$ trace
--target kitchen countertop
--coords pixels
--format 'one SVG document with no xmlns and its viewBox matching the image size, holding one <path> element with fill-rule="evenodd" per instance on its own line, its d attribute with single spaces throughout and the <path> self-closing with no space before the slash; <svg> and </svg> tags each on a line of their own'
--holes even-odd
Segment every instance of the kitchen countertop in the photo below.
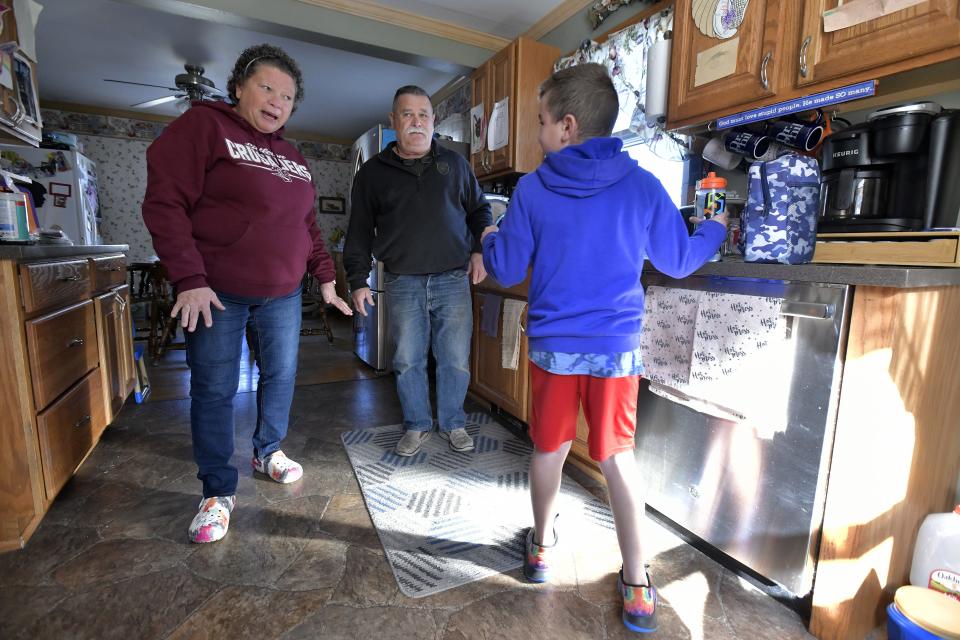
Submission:
<svg viewBox="0 0 960 640">
<path fill-rule="evenodd" d="M 129 245 L 124 244 L 114 245 L 70 245 L 48 244 L 36 244 L 28 245 L 0 243 L 0 259 L 21 260 L 50 259 L 90 255 L 116 253 L 124 253 L 129 249 Z"/>
<path fill-rule="evenodd" d="M 940 267 L 919 267 L 812 263 L 799 265 L 747 263 L 739 259 L 728 258 L 720 262 L 709 262 L 696 271 L 694 275 L 749 278 L 803 282 L 903 288 L 915 288 L 939 286 L 960 286 L 960 268 Z M 649 262 L 645 266 L 645 270 L 655 270 Z"/>
</svg>

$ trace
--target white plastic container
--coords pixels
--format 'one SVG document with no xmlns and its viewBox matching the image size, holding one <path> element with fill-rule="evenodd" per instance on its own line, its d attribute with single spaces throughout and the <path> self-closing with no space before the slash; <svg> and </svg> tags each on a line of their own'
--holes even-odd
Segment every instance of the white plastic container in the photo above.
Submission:
<svg viewBox="0 0 960 640">
<path fill-rule="evenodd" d="M 945 593 L 960 601 L 960 505 L 956 505 L 954 512 L 929 514 L 924 520 L 919 530 L 914 552 L 910 576 L 910 584 L 933 589 Z"/>
</svg>

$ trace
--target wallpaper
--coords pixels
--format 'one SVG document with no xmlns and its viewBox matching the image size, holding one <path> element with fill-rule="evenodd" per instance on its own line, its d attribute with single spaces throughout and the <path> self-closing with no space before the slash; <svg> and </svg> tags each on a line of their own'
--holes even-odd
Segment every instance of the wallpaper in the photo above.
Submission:
<svg viewBox="0 0 960 640">
<path fill-rule="evenodd" d="M 100 232 L 106 244 L 129 244 L 130 250 L 128 256 L 131 263 L 156 259 L 150 238 L 140 213 L 147 181 L 146 150 L 150 143 L 162 130 L 164 124 L 122 118 L 48 110 L 42 110 L 45 129 L 69 131 L 76 134 L 84 149 L 83 153 L 97 164 L 98 186 L 102 218 Z M 306 156 L 318 197 L 345 199 L 350 187 L 349 145 L 290 140 Z M 346 231 L 348 211 L 340 214 L 318 213 L 317 219 L 329 248 L 336 245 L 330 239 L 338 228 Z"/>
</svg>

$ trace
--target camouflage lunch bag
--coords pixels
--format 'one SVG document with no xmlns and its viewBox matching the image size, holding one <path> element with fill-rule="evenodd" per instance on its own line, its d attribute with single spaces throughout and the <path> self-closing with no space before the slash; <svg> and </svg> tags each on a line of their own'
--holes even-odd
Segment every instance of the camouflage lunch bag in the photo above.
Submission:
<svg viewBox="0 0 960 640">
<path fill-rule="evenodd" d="M 820 175 L 817 159 L 793 153 L 789 153 L 771 161 L 752 163 L 749 169 L 748 201 L 741 215 L 740 249 L 746 262 L 796 264 L 809 263 L 813 258 L 816 242 L 816 230 L 819 207 Z"/>
</svg>

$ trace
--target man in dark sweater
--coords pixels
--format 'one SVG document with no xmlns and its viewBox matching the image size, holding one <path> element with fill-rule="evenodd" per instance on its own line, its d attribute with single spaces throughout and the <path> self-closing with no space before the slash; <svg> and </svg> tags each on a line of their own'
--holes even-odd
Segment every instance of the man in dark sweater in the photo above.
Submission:
<svg viewBox="0 0 960 640">
<path fill-rule="evenodd" d="M 372 255 L 384 263 L 389 329 L 396 346 L 393 361 L 406 432 L 396 446 L 396 454 L 409 457 L 417 453 L 433 428 L 427 372 L 428 352 L 432 344 L 436 365 L 439 434 L 457 451 L 473 450 L 473 440 L 466 431 L 463 405 L 469 381 L 469 353 L 473 319 L 469 283 L 480 283 L 486 275 L 480 252 L 480 237 L 484 228 L 492 223 L 491 210 L 467 161 L 457 153 L 438 146 L 433 139 L 434 114 L 428 94 L 418 86 L 404 86 L 396 91 L 389 123 L 396 131 L 397 141 L 362 166 L 353 181 L 351 215 L 344 251 L 344 261 L 355 307 L 364 316 L 374 300 L 366 282 L 369 275 Z"/>
</svg>

